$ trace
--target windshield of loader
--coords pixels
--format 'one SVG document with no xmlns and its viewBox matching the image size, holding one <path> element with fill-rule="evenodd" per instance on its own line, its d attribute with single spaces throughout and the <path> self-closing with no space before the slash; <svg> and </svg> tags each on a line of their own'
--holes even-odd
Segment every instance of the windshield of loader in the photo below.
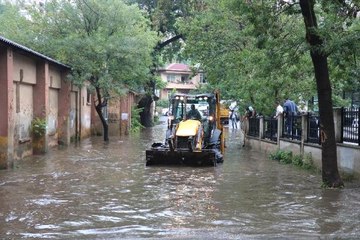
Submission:
<svg viewBox="0 0 360 240">
<path fill-rule="evenodd" d="M 191 109 L 191 105 L 194 105 L 196 110 L 200 113 L 201 117 L 201 120 L 204 120 L 209 117 L 213 115 L 214 115 L 215 109 L 215 101 L 212 95 L 207 95 L 201 94 L 203 95 L 175 95 L 172 100 L 172 114 L 176 122 L 187 119 L 187 113 L 189 113 Z"/>
</svg>

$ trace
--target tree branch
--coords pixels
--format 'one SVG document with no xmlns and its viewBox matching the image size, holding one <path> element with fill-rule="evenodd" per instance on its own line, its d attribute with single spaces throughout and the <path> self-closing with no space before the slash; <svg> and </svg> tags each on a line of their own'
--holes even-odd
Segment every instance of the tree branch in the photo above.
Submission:
<svg viewBox="0 0 360 240">
<path fill-rule="evenodd" d="M 179 34 L 163 42 L 159 42 L 155 48 L 156 51 L 159 51 L 160 50 L 171 43 L 176 41 L 180 39 L 184 39 L 184 38 L 183 34 Z"/>
</svg>

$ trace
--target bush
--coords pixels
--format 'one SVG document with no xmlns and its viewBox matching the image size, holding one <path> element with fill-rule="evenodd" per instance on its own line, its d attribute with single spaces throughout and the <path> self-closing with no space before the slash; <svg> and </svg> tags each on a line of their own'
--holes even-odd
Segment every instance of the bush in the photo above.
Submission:
<svg viewBox="0 0 360 240">
<path fill-rule="evenodd" d="M 139 132 L 144 127 L 141 123 L 140 118 L 140 112 L 142 112 L 143 108 L 132 107 L 131 112 L 131 127 L 130 132 L 133 133 Z"/>
<path fill-rule="evenodd" d="M 46 134 L 46 130 L 47 126 L 46 119 L 36 117 L 38 118 L 33 119 L 31 123 L 31 128 L 30 130 L 32 135 L 35 137 L 39 138 L 45 135 Z"/>
<path fill-rule="evenodd" d="M 288 151 L 284 151 L 282 155 L 281 156 L 280 163 L 287 164 L 291 164 L 292 162 L 292 152 Z"/>
<path fill-rule="evenodd" d="M 292 162 L 292 152 L 289 151 L 279 150 L 274 153 L 271 153 L 270 155 L 270 159 L 278 161 L 281 163 L 288 164 Z"/>
<path fill-rule="evenodd" d="M 312 158 L 310 154 L 306 155 L 305 154 L 303 161 L 303 165 L 301 166 L 305 169 L 308 169 L 309 170 L 314 168 L 314 163 Z"/>
<path fill-rule="evenodd" d="M 303 160 L 301 156 L 300 155 L 297 155 L 293 156 L 292 160 L 292 164 L 296 166 L 301 167 L 303 166 Z"/>
<path fill-rule="evenodd" d="M 271 153 L 269 157 L 270 159 L 278 161 L 283 164 L 291 164 L 302 168 L 308 170 L 314 169 L 314 166 L 313 161 L 311 155 L 304 155 L 306 156 L 296 155 L 294 156 L 291 151 L 278 150 L 277 152 Z"/>
</svg>

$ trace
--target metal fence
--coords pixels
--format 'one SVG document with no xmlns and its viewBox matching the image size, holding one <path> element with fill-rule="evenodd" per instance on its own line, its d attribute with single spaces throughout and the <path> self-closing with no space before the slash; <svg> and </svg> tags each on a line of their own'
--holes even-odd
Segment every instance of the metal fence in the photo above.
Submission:
<svg viewBox="0 0 360 240">
<path fill-rule="evenodd" d="M 249 128 L 248 135 L 251 136 L 255 137 L 259 137 L 260 121 L 260 119 L 258 118 L 249 118 Z"/>
<path fill-rule="evenodd" d="M 278 120 L 274 118 L 269 117 L 265 117 L 264 120 L 264 133 L 263 137 L 264 139 L 268 139 L 272 141 L 277 141 L 277 136 L 278 124 Z"/>
<path fill-rule="evenodd" d="M 341 134 L 341 142 L 360 145 L 359 121 L 360 115 L 359 108 L 343 108 L 341 112 L 341 129 L 337 129 Z M 248 136 L 259 137 L 261 130 L 263 139 L 268 139 L 272 141 L 277 141 L 278 136 L 278 120 L 270 117 L 263 117 L 263 129 L 260 128 L 260 118 L 249 118 L 249 127 Z M 294 140 L 302 140 L 302 115 L 294 115 L 296 116 L 284 117 L 283 120 L 283 127 L 280 131 L 282 132 L 282 137 Z M 310 143 L 321 144 L 320 137 L 320 118 L 318 113 L 308 113 L 307 118 L 307 138 L 303 141 Z M 336 116 L 340 118 L 340 114 Z"/>
<path fill-rule="evenodd" d="M 293 116 L 284 117 L 283 120 L 284 121 L 283 124 L 282 134 L 284 138 L 294 139 L 297 140 L 301 140 L 302 129 L 301 124 L 301 115 L 291 115 Z"/>
<path fill-rule="evenodd" d="M 308 135 L 307 142 L 321 144 L 320 137 L 320 121 L 319 114 L 317 113 L 308 113 L 307 122 L 307 128 L 308 132 L 307 137 Z"/>
<path fill-rule="evenodd" d="M 356 144 L 360 145 L 359 128 L 359 121 L 360 115 L 359 108 L 343 108 L 342 111 L 341 115 L 342 121 L 342 125 L 341 138 L 342 142 L 356 143 Z"/>
</svg>

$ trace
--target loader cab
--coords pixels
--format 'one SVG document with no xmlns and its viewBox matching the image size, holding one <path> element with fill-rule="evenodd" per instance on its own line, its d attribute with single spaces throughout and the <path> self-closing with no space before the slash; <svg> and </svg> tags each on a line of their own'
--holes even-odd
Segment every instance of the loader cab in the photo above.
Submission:
<svg viewBox="0 0 360 240">
<path fill-rule="evenodd" d="M 216 128 L 216 99 L 214 94 L 203 94 L 193 95 L 181 94 L 177 94 L 172 96 L 170 101 L 171 105 L 170 110 L 171 108 L 171 113 L 169 117 L 169 129 L 173 129 L 179 122 L 187 120 L 186 115 L 190 109 L 192 104 L 194 104 L 196 109 L 200 112 L 201 116 L 201 122 L 204 129 L 205 139 L 211 138 L 210 137 L 212 130 Z"/>
<path fill-rule="evenodd" d="M 216 102 L 214 98 L 214 95 L 210 94 L 189 95 L 183 94 L 177 94 L 171 97 L 171 108 L 170 106 L 171 111 L 170 118 L 176 123 L 186 119 L 186 115 L 190 108 L 193 103 L 198 111 L 199 111 L 202 117 L 202 121 L 210 117 L 215 115 L 216 107 Z"/>
</svg>

